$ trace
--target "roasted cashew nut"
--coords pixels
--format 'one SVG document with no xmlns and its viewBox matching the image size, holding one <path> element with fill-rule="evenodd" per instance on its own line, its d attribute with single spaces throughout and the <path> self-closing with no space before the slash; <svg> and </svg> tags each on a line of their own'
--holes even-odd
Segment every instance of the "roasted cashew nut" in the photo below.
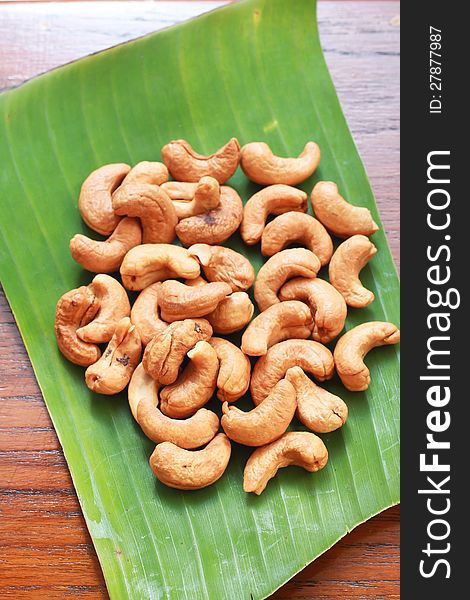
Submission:
<svg viewBox="0 0 470 600">
<path fill-rule="evenodd" d="M 287 429 L 294 416 L 297 406 L 295 388 L 283 378 L 275 386 L 263 402 L 252 410 L 248 412 L 242 411 L 236 407 L 225 402 L 222 407 L 223 413 L 221 424 L 225 432 L 230 439 L 238 443 L 250 446 L 262 446 L 279 438 Z"/>
<path fill-rule="evenodd" d="M 339 397 L 316 385 L 304 372 L 300 367 L 296 366 L 287 370 L 285 379 L 292 384 L 295 389 L 297 404 L 297 416 L 302 423 L 311 430 L 318 433 L 327 433 L 335 430 L 342 426 L 346 422 L 348 415 L 348 408 L 344 401 Z"/>
<path fill-rule="evenodd" d="M 241 150 L 241 160 L 240 165 L 243 171 L 248 178 L 256 183 L 263 185 L 281 184 L 294 185 L 299 184 L 312 175 L 316 169 L 320 161 L 320 147 L 314 142 L 308 142 L 301 153 L 297 158 L 285 158 L 274 155 L 268 145 L 263 142 L 252 142 L 243 146 Z"/>
<path fill-rule="evenodd" d="M 364 358 L 371 349 L 379 346 L 395 344 L 400 341 L 400 332 L 394 324 L 386 322 L 374 321 L 361 324 L 348 331 L 338 340 L 334 352 L 334 358 L 337 372 L 344 386 L 351 391 L 363 391 L 368 389 L 371 380 L 369 368 L 364 364 Z"/>
<path fill-rule="evenodd" d="M 135 370 L 129 384 L 128 394 L 129 404 L 133 415 L 147 437 L 157 443 L 170 442 L 183 449 L 195 449 L 208 443 L 217 433 L 219 426 L 219 417 L 211 411 L 201 408 L 191 417 L 185 420 L 172 419 L 162 414 L 158 407 L 158 390 L 159 386 L 144 370 L 141 363 Z"/>
<path fill-rule="evenodd" d="M 130 170 L 130 166 L 122 163 L 104 165 L 92 172 L 86 179 L 82 185 L 78 203 L 80 213 L 82 218 L 89 227 L 100 234 L 107 236 L 111 235 L 116 228 L 121 218 L 114 213 L 112 205 L 112 194 L 119 186 L 127 174 Z"/>
<path fill-rule="evenodd" d="M 318 278 L 312 278 L 308 279 L 300 277 L 292 279 L 283 285 L 279 293 L 279 297 L 282 301 L 293 300 L 299 300 L 308 304 L 312 313 L 314 320 L 314 324 L 312 338 L 317 341 L 326 344 L 336 337 L 343 329 L 347 314 L 347 306 L 345 301 L 341 294 L 330 284 L 325 280 Z"/>
<path fill-rule="evenodd" d="M 371 241 L 366 237 L 362 235 L 354 235 L 339 245 L 332 257 L 329 267 L 329 276 L 331 284 L 340 292 L 349 306 L 358 308 L 368 306 L 375 298 L 374 293 L 363 286 L 359 278 L 359 273 L 362 269 L 376 253 L 377 249 Z"/>
<path fill-rule="evenodd" d="M 322 266 L 326 265 L 329 261 L 333 253 L 333 243 L 327 231 L 319 221 L 310 215 L 299 212 L 289 211 L 277 217 L 271 222 L 267 224 L 263 232 L 261 240 L 261 251 L 264 256 L 272 256 L 283 249 L 290 244 L 295 242 L 304 246 L 315 254 L 319 259 Z"/>
<path fill-rule="evenodd" d="M 200 243 L 190 246 L 188 249 L 189 254 L 196 257 L 201 265 L 205 276 L 209 282 L 223 281 L 231 285 L 232 291 L 237 292 L 246 290 L 252 285 L 255 278 L 255 274 L 254 269 L 249 260 L 241 254 L 229 248 L 221 246 Z"/>
<path fill-rule="evenodd" d="M 239 231 L 244 242 L 249 245 L 253 245 L 260 241 L 265 227 L 266 220 L 269 214 L 279 215 L 290 211 L 307 212 L 307 194 L 301 190 L 284 184 L 276 184 L 263 189 L 253 195 L 246 203 L 243 210 L 243 220 Z"/>
<path fill-rule="evenodd" d="M 257 276 L 254 287 L 254 296 L 260 310 L 263 311 L 274 304 L 280 302 L 277 294 L 279 290 L 288 279 L 298 276 L 309 278 L 315 278 L 321 267 L 318 257 L 309 250 L 301 248 L 294 248 L 281 251 L 269 259 L 260 269 Z"/>
<path fill-rule="evenodd" d="M 172 199 L 177 216 L 179 220 L 197 215 L 206 212 L 215 208 L 219 205 L 221 193 L 219 183 L 212 177 L 202 177 L 195 188 L 193 197 L 189 201 L 185 200 L 176 200 Z M 195 185 L 189 183 L 186 185 Z M 176 182 L 169 182 L 173 184 Z"/>
<path fill-rule="evenodd" d="M 125 217 L 119 222 L 114 231 L 108 239 L 104 241 L 97 241 L 81 234 L 77 234 L 70 240 L 70 252 L 73 259 L 84 268 L 92 272 L 99 273 L 111 273 L 119 270 L 123 259 L 126 253 L 132 248 L 141 244 L 142 238 L 142 233 L 140 224 L 138 219 L 130 218 Z"/>
<path fill-rule="evenodd" d="M 144 184 L 161 185 L 168 181 L 169 175 L 168 170 L 163 163 L 159 162 L 142 161 L 136 164 L 129 172 L 126 176 L 121 185 L 124 186 L 128 184 Z"/>
<path fill-rule="evenodd" d="M 240 146 L 237 138 L 231 138 L 227 144 L 212 154 L 207 156 L 196 153 L 186 140 L 175 140 L 165 145 L 161 150 L 162 157 L 172 176 L 176 180 L 186 182 L 195 182 L 199 181 L 201 177 L 210 176 L 214 178 L 221 184 L 225 183 L 235 172 L 238 166 L 240 159 Z"/>
<path fill-rule="evenodd" d="M 217 397 L 223 402 L 233 402 L 237 400 L 247 392 L 250 383 L 251 365 L 249 360 L 241 350 L 229 341 L 222 338 L 212 337 L 207 341 L 215 351 L 219 361 L 219 370 L 217 378 Z"/>
<path fill-rule="evenodd" d="M 215 333 L 227 335 L 240 330 L 247 325 L 251 319 L 254 312 L 254 306 L 246 292 L 235 292 L 222 300 L 213 312 L 209 313 L 205 317 L 211 325 Z"/>
<path fill-rule="evenodd" d="M 162 184 L 161 187 L 170 198 L 173 201 L 181 201 L 190 202 L 194 198 L 196 190 L 199 184 L 194 182 L 169 181 Z"/>
<path fill-rule="evenodd" d="M 367 236 L 376 232 L 379 228 L 373 220 L 370 212 L 368 208 L 354 206 L 348 203 L 339 193 L 337 185 L 332 182 L 321 181 L 316 184 L 311 194 L 311 200 L 313 209 L 316 217 L 330 232 L 340 238 L 346 238 L 356 234 L 361 234 Z"/>
<path fill-rule="evenodd" d="M 136 299 L 131 310 L 131 320 L 139 333 L 143 346 L 146 346 L 156 334 L 166 329 L 168 324 L 160 318 L 158 304 L 158 292 L 161 282 L 156 282 L 143 290 Z"/>
<path fill-rule="evenodd" d="M 194 490 L 206 487 L 216 482 L 224 473 L 229 462 L 231 451 L 231 443 L 225 434 L 219 433 L 203 450 L 191 451 L 182 449 L 170 442 L 164 442 L 157 445 L 149 461 L 153 472 L 159 481 L 170 487 L 183 490 Z"/>
<path fill-rule="evenodd" d="M 250 387 L 252 399 L 255 405 L 260 404 L 269 394 L 278 381 L 284 378 L 288 369 L 295 366 L 299 366 L 305 371 L 312 374 L 319 382 L 332 378 L 334 371 L 334 364 L 333 357 L 329 349 L 317 342 L 311 340 L 293 339 L 280 342 L 269 348 L 267 354 L 259 358 L 253 370 Z"/>
<path fill-rule="evenodd" d="M 95 363 L 87 368 L 85 375 L 86 384 L 89 389 L 97 393 L 109 395 L 116 394 L 123 390 L 129 382 L 133 372 L 139 362 L 141 351 L 141 344 L 139 334 L 129 318 L 125 316 L 117 325 L 114 333 L 106 349 L 100 359 Z"/>
<path fill-rule="evenodd" d="M 299 466 L 310 472 L 315 472 L 321 469 L 328 463 L 328 452 L 321 438 L 310 432 L 289 432 L 270 444 L 255 450 L 248 460 L 245 467 L 243 488 L 245 492 L 253 492 L 258 495 L 263 492 L 269 480 L 274 477 L 279 469 L 291 465 Z"/>
<path fill-rule="evenodd" d="M 241 348 L 244 353 L 249 356 L 260 356 L 265 355 L 270 347 L 279 342 L 295 338 L 306 339 L 310 337 L 313 327 L 313 320 L 311 312 L 308 306 L 302 302 L 292 300 L 272 305 L 260 314 L 249 324 L 242 337 Z"/>
<path fill-rule="evenodd" d="M 187 318 L 202 317 L 214 311 L 219 303 L 231 293 L 231 288 L 228 283 L 220 282 L 214 282 L 201 286 L 189 286 L 175 280 L 167 280 L 161 284 L 158 293 L 158 302 L 161 316 L 164 321 L 171 322 Z"/>
</svg>

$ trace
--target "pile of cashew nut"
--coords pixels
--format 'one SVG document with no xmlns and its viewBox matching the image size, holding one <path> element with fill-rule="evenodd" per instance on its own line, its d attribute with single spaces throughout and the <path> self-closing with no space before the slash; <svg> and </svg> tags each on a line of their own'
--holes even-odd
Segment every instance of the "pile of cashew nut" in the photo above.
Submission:
<svg viewBox="0 0 470 600">
<path fill-rule="evenodd" d="M 337 374 L 348 391 L 366 391 L 372 378 L 364 358 L 373 347 L 399 342 L 399 331 L 392 323 L 368 321 L 343 333 L 348 307 L 361 308 L 373 302 L 375 295 L 362 284 L 358 274 L 378 251 L 368 236 L 379 230 L 368 209 L 347 202 L 334 182 L 316 182 L 310 197 L 315 217 L 308 214 L 308 194 L 295 187 L 314 173 L 321 159 L 318 144 L 309 141 L 298 158 L 277 157 L 265 142 L 253 142 L 241 147 L 234 138 L 209 157 L 196 153 L 186 140 L 175 140 L 162 147 L 162 162 L 141 162 L 136 165 L 108 164 L 92 172 L 82 184 L 78 205 L 84 223 L 106 240 L 77 233 L 70 242 L 70 254 L 85 269 L 96 274 L 90 284 L 67 292 L 57 302 L 55 330 L 59 350 L 71 362 L 85 368 L 85 384 L 96 394 L 116 394 L 127 388 L 130 411 L 145 435 L 157 444 L 149 463 L 159 481 L 175 489 L 196 490 L 214 483 L 224 474 L 230 459 L 232 442 L 256 448 L 246 463 L 243 490 L 260 494 L 281 466 L 296 465 L 313 472 L 325 467 L 329 453 L 319 434 L 332 432 L 345 424 L 349 409 L 343 400 L 318 384 Z M 221 244 L 237 231 L 248 246 L 260 243 L 261 254 L 268 258 L 256 275 L 247 257 Z M 248 179 L 263 186 L 243 204 L 238 192 L 225 184 L 240 165 Z M 254 407 L 247 412 L 233 405 L 249 391 Z M 239 346 L 222 336 L 242 331 Z M 214 411 L 204 408 L 215 395 L 221 403 Z M 288 430 L 296 416 L 306 430 Z M 329 282 L 317 275 L 328 264 Z M 340 335 L 333 352 L 326 346 Z M 332 235 L 344 240 L 334 249 Z"/>
</svg>

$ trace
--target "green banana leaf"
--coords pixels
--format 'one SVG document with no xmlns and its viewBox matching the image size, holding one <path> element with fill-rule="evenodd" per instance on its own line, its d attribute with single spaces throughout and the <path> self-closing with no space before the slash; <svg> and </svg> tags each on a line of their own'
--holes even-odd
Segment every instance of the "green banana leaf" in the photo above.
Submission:
<svg viewBox="0 0 470 600">
<path fill-rule="evenodd" d="M 336 181 L 347 199 L 370 208 L 377 223 L 379 218 L 367 177 L 344 118 L 319 43 L 314 0 L 266 0 L 245 0 L 160 32 L 89 57 L 46 74 L 0 96 L 0 152 L 1 280 L 18 324 L 71 471 L 74 483 L 112 599 L 264 599 L 358 524 L 399 501 L 399 427 L 398 352 L 396 347 L 376 349 L 367 359 L 373 375 L 368 392 L 348 394 L 335 379 L 326 386 L 343 397 L 350 407 L 350 417 L 344 428 L 323 437 L 331 456 L 326 469 L 313 475 L 295 467 L 281 470 L 259 498 L 242 492 L 242 473 L 250 449 L 234 445 L 231 463 L 223 478 L 211 487 L 195 492 L 182 492 L 165 487 L 155 479 L 147 463 L 153 447 L 130 416 L 125 393 L 112 397 L 95 396 L 84 385 L 83 370 L 65 361 L 57 350 L 53 329 L 55 302 L 65 291 L 90 281 L 92 277 L 71 260 L 68 241 L 76 232 L 87 232 L 76 206 L 81 183 L 91 170 L 105 163 L 159 160 L 161 146 L 173 138 L 187 138 L 199 152 L 212 152 L 234 135 L 243 143 L 265 139 L 279 155 L 297 155 L 307 140 L 314 139 L 321 145 L 322 161 L 315 175 L 302 186 L 308 193 L 318 179 Z M 347 328 L 372 319 L 398 322 L 398 280 L 384 234 L 381 230 L 372 238 L 380 251 L 363 273 L 363 282 L 377 295 L 374 303 L 363 310 L 349 310 Z M 231 182 L 245 201 L 257 188 L 238 171 Z M 262 262 L 258 248 L 246 248 L 235 234 L 229 244 L 247 254 L 258 269 Z"/>
</svg>

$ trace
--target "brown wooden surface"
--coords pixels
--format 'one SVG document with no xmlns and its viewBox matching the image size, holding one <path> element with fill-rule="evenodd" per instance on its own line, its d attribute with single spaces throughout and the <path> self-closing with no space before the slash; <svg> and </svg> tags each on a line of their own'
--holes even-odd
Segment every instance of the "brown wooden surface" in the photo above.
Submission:
<svg viewBox="0 0 470 600">
<path fill-rule="evenodd" d="M 0 598 L 49 598 L 53 600 L 72 596 L 89 599 L 105 599 L 107 595 L 99 565 L 79 507 L 65 461 L 12 315 L 4 298 L 0 292 Z M 319 3 L 319 16 L 322 44 L 346 114 L 372 183 L 395 260 L 399 265 L 399 195 L 398 180 L 399 158 L 399 2 L 324 2 Z M 110 3 L 68 3 L 0 4 L 0 89 L 6 89 L 50 68 L 182 19 L 214 3 L 208 2 L 121 2 Z M 399 508 L 395 507 L 361 525 L 274 594 L 275 600 L 323 598 L 399 598 Z"/>
</svg>

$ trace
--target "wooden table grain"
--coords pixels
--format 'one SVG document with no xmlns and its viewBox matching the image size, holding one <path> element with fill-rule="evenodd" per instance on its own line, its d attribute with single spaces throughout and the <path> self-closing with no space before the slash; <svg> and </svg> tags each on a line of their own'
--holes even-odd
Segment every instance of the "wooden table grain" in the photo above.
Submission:
<svg viewBox="0 0 470 600">
<path fill-rule="evenodd" d="M 18 600 L 40 598 L 61 599 L 72 596 L 93 600 L 108 598 L 98 561 L 83 519 L 64 458 L 13 317 L 4 296 L 0 291 L 0 597 Z M 371 181 L 397 266 L 399 260 L 399 2 L 365 1 L 320 1 L 318 9 L 322 44 L 345 112 Z M 48 69 L 189 17 L 221 2 L 132 2 L 0 3 L 0 89 L 6 89 Z M 295 600 L 343 598 L 399 599 L 399 510 L 396 506 L 361 525 L 274 594 L 274 600 Z"/>
</svg>

